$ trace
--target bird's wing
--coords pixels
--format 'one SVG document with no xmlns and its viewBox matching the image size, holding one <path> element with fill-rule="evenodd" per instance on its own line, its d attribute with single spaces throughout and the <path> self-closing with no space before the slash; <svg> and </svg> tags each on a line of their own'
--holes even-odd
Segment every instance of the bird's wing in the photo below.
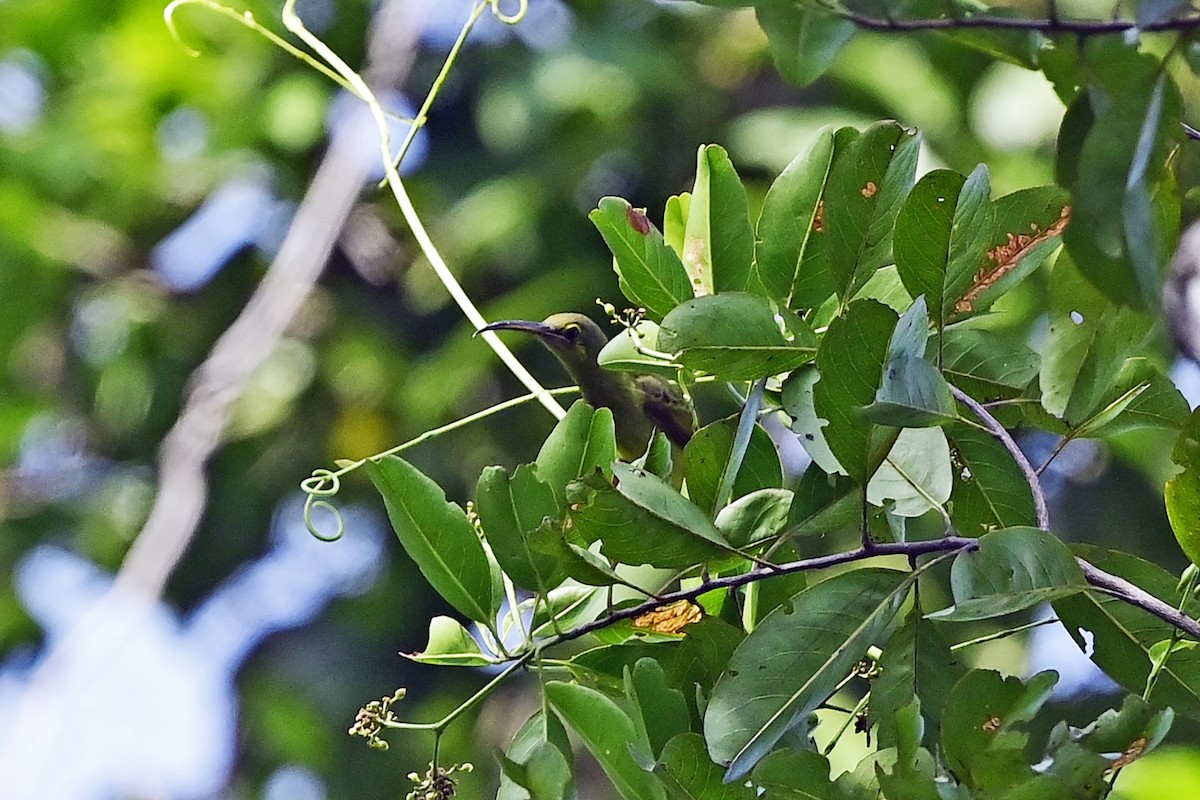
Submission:
<svg viewBox="0 0 1200 800">
<path fill-rule="evenodd" d="M 642 410 L 646 417 L 673 442 L 681 447 L 686 445 L 694 432 L 694 420 L 691 408 L 678 388 L 661 377 L 654 375 L 639 375 L 634 378 L 634 385 L 640 391 L 642 398 Z"/>
</svg>

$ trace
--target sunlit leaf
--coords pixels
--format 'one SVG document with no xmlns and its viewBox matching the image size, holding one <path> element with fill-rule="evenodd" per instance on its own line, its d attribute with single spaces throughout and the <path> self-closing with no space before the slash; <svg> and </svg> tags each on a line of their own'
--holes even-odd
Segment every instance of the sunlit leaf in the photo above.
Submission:
<svg viewBox="0 0 1200 800">
<path fill-rule="evenodd" d="M 444 491 L 433 481 L 407 462 L 394 455 L 367 461 L 366 468 L 373 483 L 382 496 L 393 527 L 404 548 L 433 588 L 449 603 L 471 620 L 493 625 L 502 602 L 502 590 L 498 571 L 494 571 L 474 528 L 461 507 L 446 500 Z"/>
<path fill-rule="evenodd" d="M 590 475 L 598 469 L 608 474 L 616 455 L 615 437 L 611 410 L 606 408 L 594 409 L 580 399 L 570 407 L 566 416 L 558 423 L 544 442 L 536 459 L 538 477 L 552 488 L 561 507 L 565 507 L 565 490 L 568 483 L 582 476 Z"/>
<path fill-rule="evenodd" d="M 450 666 L 466 666 L 473 667 L 484 666 L 494 663 L 480 649 L 473 637 L 462 626 L 457 620 L 443 616 L 435 616 L 430 620 L 428 641 L 426 647 L 421 652 L 408 654 L 402 653 L 406 658 L 419 663 Z"/>
<path fill-rule="evenodd" d="M 703 145 L 698 151 L 696 177 L 687 216 L 682 260 L 691 280 L 694 294 L 699 295 L 730 291 L 741 292 L 749 289 L 753 260 L 754 238 L 750 223 L 745 189 L 725 149 L 717 145 Z"/>
<path fill-rule="evenodd" d="M 1200 410 L 1191 415 L 1187 424 L 1181 432 L 1172 452 L 1172 461 L 1182 469 L 1165 483 L 1165 502 L 1169 520 L 1181 549 L 1194 564 L 1200 563 Z"/>
<path fill-rule="evenodd" d="M 626 800 L 665 800 L 666 793 L 660 780 L 642 768 L 641 763 L 650 763 L 648 743 L 638 735 L 636 726 L 630 716 L 608 697 L 595 689 L 571 683 L 551 681 L 543 685 L 544 694 L 551 706 L 575 732 L 600 765 L 620 796 Z"/>
<path fill-rule="evenodd" d="M 660 319 L 676 306 L 693 296 L 690 280 L 679 256 L 667 245 L 658 229 L 651 223 L 644 211 L 632 208 L 626 200 L 614 197 L 604 197 L 589 215 L 612 252 L 623 291 L 632 302 L 646 309 L 652 316 Z"/>
<path fill-rule="evenodd" d="M 787 309 L 776 309 L 764 298 L 749 293 L 729 292 L 697 298 L 682 304 L 663 320 L 659 333 L 659 345 L 664 351 L 673 353 L 686 367 L 716 375 L 725 380 L 750 380 L 786 372 L 811 361 L 816 353 L 817 340 L 809 326 Z"/>
<path fill-rule="evenodd" d="M 900 432 L 888 454 L 867 485 L 867 500 L 877 506 L 889 500 L 895 501 L 891 513 L 903 517 L 916 517 L 942 505 L 950 498 L 953 482 L 949 444 L 941 428 L 907 428 Z"/>
</svg>

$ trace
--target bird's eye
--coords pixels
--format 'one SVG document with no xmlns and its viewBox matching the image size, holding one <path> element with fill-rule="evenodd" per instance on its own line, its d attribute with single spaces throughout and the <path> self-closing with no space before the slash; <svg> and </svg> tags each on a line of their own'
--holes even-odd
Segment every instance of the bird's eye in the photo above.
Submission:
<svg viewBox="0 0 1200 800">
<path fill-rule="evenodd" d="M 580 326 L 574 323 L 569 323 L 563 327 L 563 335 L 569 340 L 573 341 L 577 339 L 580 332 Z"/>
</svg>

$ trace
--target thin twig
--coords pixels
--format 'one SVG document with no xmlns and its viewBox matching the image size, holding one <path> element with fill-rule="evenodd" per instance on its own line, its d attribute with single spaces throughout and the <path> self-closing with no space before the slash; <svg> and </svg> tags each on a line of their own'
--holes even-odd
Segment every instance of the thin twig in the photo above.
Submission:
<svg viewBox="0 0 1200 800">
<path fill-rule="evenodd" d="M 1126 580 L 1103 570 L 1082 558 L 1075 558 L 1090 585 L 1128 604 L 1146 611 L 1196 639 L 1200 640 L 1200 623 L 1174 607 Z M 973 411 L 993 432 L 1011 454 L 1027 480 L 1037 508 L 1038 527 L 1043 530 L 1049 529 L 1044 495 L 1037 475 L 1015 442 L 999 422 L 979 403 L 956 387 L 950 386 L 951 392 L 957 399 Z"/>
<path fill-rule="evenodd" d="M 969 408 L 988 428 L 1010 453 L 1026 478 L 1033 497 L 1038 527 L 1044 530 L 1049 529 L 1049 517 L 1045 496 L 1036 472 L 1022 451 L 1004 427 L 983 405 L 955 386 L 951 385 L 950 390 L 954 397 Z"/>
<path fill-rule="evenodd" d="M 682 600 L 692 600 L 703 594 L 717 589 L 738 587 L 769 577 L 822 569 L 875 557 L 902 555 L 914 557 L 927 554 L 974 548 L 978 544 L 978 539 L 963 537 L 947 537 L 939 539 L 911 542 L 877 543 L 868 548 L 859 547 L 853 550 L 754 569 L 748 572 L 708 580 L 697 586 L 672 592 L 632 607 L 619 610 L 544 643 L 545 647 L 574 639 L 624 620 L 632 619 L 662 606 Z"/>
</svg>

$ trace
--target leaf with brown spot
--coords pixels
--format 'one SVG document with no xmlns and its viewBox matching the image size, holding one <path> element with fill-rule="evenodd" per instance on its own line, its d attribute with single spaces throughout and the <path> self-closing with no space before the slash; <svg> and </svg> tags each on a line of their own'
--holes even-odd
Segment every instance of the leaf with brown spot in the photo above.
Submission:
<svg viewBox="0 0 1200 800">
<path fill-rule="evenodd" d="M 1063 232 L 1071 220 L 1071 210 L 1067 193 L 1058 187 L 1044 186 L 1024 190 L 1002 197 L 993 204 L 994 220 L 993 231 L 980 263 L 975 265 L 973 273 L 965 272 L 948 276 L 947 301 L 953 301 L 953 318 L 985 312 L 996 299 L 1030 274 L 1058 247 Z"/>
</svg>

